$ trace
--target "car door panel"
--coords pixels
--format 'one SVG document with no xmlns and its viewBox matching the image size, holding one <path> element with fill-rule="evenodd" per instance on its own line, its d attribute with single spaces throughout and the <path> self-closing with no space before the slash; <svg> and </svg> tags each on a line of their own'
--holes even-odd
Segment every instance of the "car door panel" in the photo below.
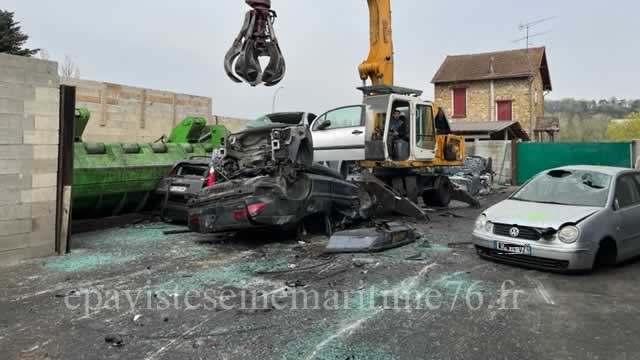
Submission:
<svg viewBox="0 0 640 360">
<path fill-rule="evenodd" d="M 640 190 L 638 185 L 632 175 L 623 175 L 616 181 L 616 188 L 615 197 L 618 207 L 617 214 L 619 217 L 619 226 L 617 233 L 621 246 L 619 253 L 621 259 L 625 259 L 636 254 L 640 251 Z"/>
<path fill-rule="evenodd" d="M 314 161 L 364 160 L 365 129 L 363 125 L 363 109 L 361 105 L 335 109 L 328 112 L 317 118 L 311 126 L 314 146 Z M 324 129 L 319 125 L 328 121 L 331 125 Z"/>
</svg>

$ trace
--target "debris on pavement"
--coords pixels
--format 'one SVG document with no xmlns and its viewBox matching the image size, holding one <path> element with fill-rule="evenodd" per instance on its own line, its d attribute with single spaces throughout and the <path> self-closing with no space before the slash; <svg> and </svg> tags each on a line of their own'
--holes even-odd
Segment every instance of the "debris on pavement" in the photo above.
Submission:
<svg viewBox="0 0 640 360">
<path fill-rule="evenodd" d="M 458 249 L 463 248 L 461 249 L 468 248 L 469 248 L 473 246 L 473 242 L 467 241 L 468 242 L 463 242 L 449 243 L 446 245 L 450 248 L 454 249 Z"/>
<path fill-rule="evenodd" d="M 479 195 L 486 195 L 491 192 L 493 184 L 493 180 L 492 159 L 475 156 L 468 156 L 465 160 L 463 166 L 453 166 L 443 168 L 443 172 L 449 176 L 449 180 L 454 184 L 457 190 L 460 190 L 469 195 L 470 197 L 463 201 L 474 199 Z"/>
<path fill-rule="evenodd" d="M 120 347 L 124 346 L 125 342 L 122 336 L 117 334 L 112 334 L 105 336 L 105 342 L 112 345 L 114 347 Z"/>
<path fill-rule="evenodd" d="M 335 233 L 330 239 L 329 243 L 325 251 L 331 253 L 370 252 L 376 252 L 398 247 L 414 242 L 416 238 L 414 229 L 405 224 L 397 222 L 391 222 L 387 223 L 382 223 L 374 228 L 369 228 L 348 230 Z"/>
<path fill-rule="evenodd" d="M 292 280 L 285 282 L 285 284 L 286 286 L 291 288 L 302 287 L 306 286 L 306 284 L 304 281 L 300 280 Z"/>
</svg>

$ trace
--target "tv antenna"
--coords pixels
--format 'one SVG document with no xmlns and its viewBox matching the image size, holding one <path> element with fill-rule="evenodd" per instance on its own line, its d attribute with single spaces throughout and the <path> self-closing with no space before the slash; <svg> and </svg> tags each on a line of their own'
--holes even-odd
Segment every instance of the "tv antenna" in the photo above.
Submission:
<svg viewBox="0 0 640 360">
<path fill-rule="evenodd" d="M 531 29 L 540 24 L 545 23 L 557 18 L 556 16 L 552 16 L 527 23 L 519 25 L 518 29 L 522 32 L 523 30 L 526 34 L 526 36 L 515 40 L 512 42 L 516 43 L 520 42 L 524 40 L 526 41 L 526 48 L 528 49 L 531 44 L 530 41 L 531 38 L 537 37 L 553 32 L 550 30 L 531 34 Z"/>
</svg>

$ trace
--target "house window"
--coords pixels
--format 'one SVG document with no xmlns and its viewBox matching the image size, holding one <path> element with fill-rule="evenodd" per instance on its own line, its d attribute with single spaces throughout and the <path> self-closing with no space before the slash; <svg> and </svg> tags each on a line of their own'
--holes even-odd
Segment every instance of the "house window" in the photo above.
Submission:
<svg viewBox="0 0 640 360">
<path fill-rule="evenodd" d="M 466 117 L 466 88 L 457 88 L 453 90 L 453 117 L 458 118 L 462 118 Z"/>
<path fill-rule="evenodd" d="M 511 121 L 513 120 L 512 109 L 512 101 L 508 100 L 510 101 L 499 101 L 497 102 L 498 114 L 498 121 Z"/>
</svg>

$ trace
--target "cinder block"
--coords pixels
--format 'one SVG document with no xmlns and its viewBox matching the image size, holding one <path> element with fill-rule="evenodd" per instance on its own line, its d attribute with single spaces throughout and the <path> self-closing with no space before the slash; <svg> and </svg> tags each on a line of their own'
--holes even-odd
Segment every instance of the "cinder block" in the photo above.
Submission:
<svg viewBox="0 0 640 360">
<path fill-rule="evenodd" d="M 0 206 L 11 206 L 19 203 L 20 199 L 20 195 L 21 195 L 19 191 L 12 190 L 8 190 L 3 188 L 0 188 Z"/>
<path fill-rule="evenodd" d="M 0 252 L 5 252 L 3 251 L 22 249 L 30 247 L 30 238 L 29 234 L 0 235 Z"/>
<path fill-rule="evenodd" d="M 58 116 L 49 116 L 35 115 L 34 128 L 37 130 L 58 130 L 60 121 Z"/>
<path fill-rule="evenodd" d="M 16 190 L 31 189 L 31 174 L 26 174 L 20 173 L 18 174 L 8 174 L 0 175 L 0 188 L 8 190 Z"/>
<path fill-rule="evenodd" d="M 41 188 L 28 190 L 24 190 L 20 192 L 20 199 L 22 203 L 33 203 L 44 202 L 55 201 L 57 193 L 56 191 L 56 187 L 51 187 L 49 188 Z"/>
<path fill-rule="evenodd" d="M 22 124 L 22 130 L 35 130 L 35 115 L 29 114 L 24 114 Z"/>
<path fill-rule="evenodd" d="M 33 218 L 50 217 L 56 217 L 56 201 L 49 201 L 51 202 L 35 203 L 31 203 L 31 215 Z"/>
<path fill-rule="evenodd" d="M 25 130 L 23 136 L 24 140 L 24 144 L 45 145 L 57 145 L 59 142 L 59 132 L 55 130 Z"/>
<path fill-rule="evenodd" d="M 0 236 L 20 234 L 28 233 L 32 231 L 33 220 L 29 219 L 20 219 L 16 220 L 0 221 Z"/>
<path fill-rule="evenodd" d="M 28 114 L 50 116 L 54 117 L 58 116 L 59 112 L 59 101 L 50 101 L 26 100 L 24 103 L 24 112 Z"/>
<path fill-rule="evenodd" d="M 0 97 L 0 113 L 19 114 L 23 114 L 25 107 L 25 103 L 23 99 L 6 98 Z"/>
<path fill-rule="evenodd" d="M 58 145 L 33 145 L 33 158 L 37 160 L 38 159 L 58 159 Z"/>
<path fill-rule="evenodd" d="M 5 174 L 16 174 L 20 173 L 21 165 L 23 161 L 13 160 L 3 160 L 5 161 L 0 161 L 0 175 Z"/>
<path fill-rule="evenodd" d="M 14 160 L 33 159 L 33 145 L 0 145 L 0 160 Z"/>
<path fill-rule="evenodd" d="M 0 78 L 0 97 L 24 100 L 35 100 L 35 89 L 33 86 L 29 86 L 22 84 L 14 84 L 2 83 Z"/>
<path fill-rule="evenodd" d="M 0 113 L 0 129 L 22 129 L 22 121 L 24 118 L 24 116 L 20 114 L 12 114 Z"/>
<path fill-rule="evenodd" d="M 55 240 L 53 242 L 44 246 L 21 248 L 23 249 L 7 250 L 9 251 L 0 252 L 0 266 L 10 266 L 18 264 L 23 260 L 48 256 L 54 255 L 55 251 Z"/>
<path fill-rule="evenodd" d="M 53 187 L 57 186 L 57 173 L 34 173 L 32 176 L 32 187 L 35 188 L 49 187 Z"/>
<path fill-rule="evenodd" d="M 0 128 L 0 145 L 14 145 L 23 143 L 23 128 Z"/>
<path fill-rule="evenodd" d="M 46 103 L 59 103 L 60 94 L 59 87 L 35 87 L 35 97 L 36 101 Z"/>
<path fill-rule="evenodd" d="M 9 67 L 0 66 L 0 82 L 7 84 L 15 84 L 24 85 L 26 81 L 26 73 L 24 69 Z"/>
<path fill-rule="evenodd" d="M 57 173 L 58 169 L 58 163 L 57 159 L 39 159 L 37 160 L 33 160 L 23 161 L 21 165 L 21 173 L 36 174 L 44 174 Z"/>
<path fill-rule="evenodd" d="M 53 61 L 45 60 L 32 57 L 27 57 L 5 54 L 0 54 L 0 66 L 5 67 L 12 67 L 26 70 L 32 72 L 37 72 L 53 74 L 57 74 L 57 63 Z"/>
<path fill-rule="evenodd" d="M 51 226 L 43 229 L 29 233 L 29 246 L 32 247 L 48 246 L 49 245 L 55 246 L 55 226 Z"/>
<path fill-rule="evenodd" d="M 0 207 L 0 221 L 12 220 L 21 219 L 31 219 L 32 213 L 32 209 L 31 205 L 27 204 L 15 204 L 17 205 L 5 206 Z"/>
<path fill-rule="evenodd" d="M 49 74 L 37 72 L 31 72 L 27 71 L 25 75 L 25 83 L 32 85 L 47 87 L 58 87 L 60 80 L 57 74 Z"/>
</svg>

